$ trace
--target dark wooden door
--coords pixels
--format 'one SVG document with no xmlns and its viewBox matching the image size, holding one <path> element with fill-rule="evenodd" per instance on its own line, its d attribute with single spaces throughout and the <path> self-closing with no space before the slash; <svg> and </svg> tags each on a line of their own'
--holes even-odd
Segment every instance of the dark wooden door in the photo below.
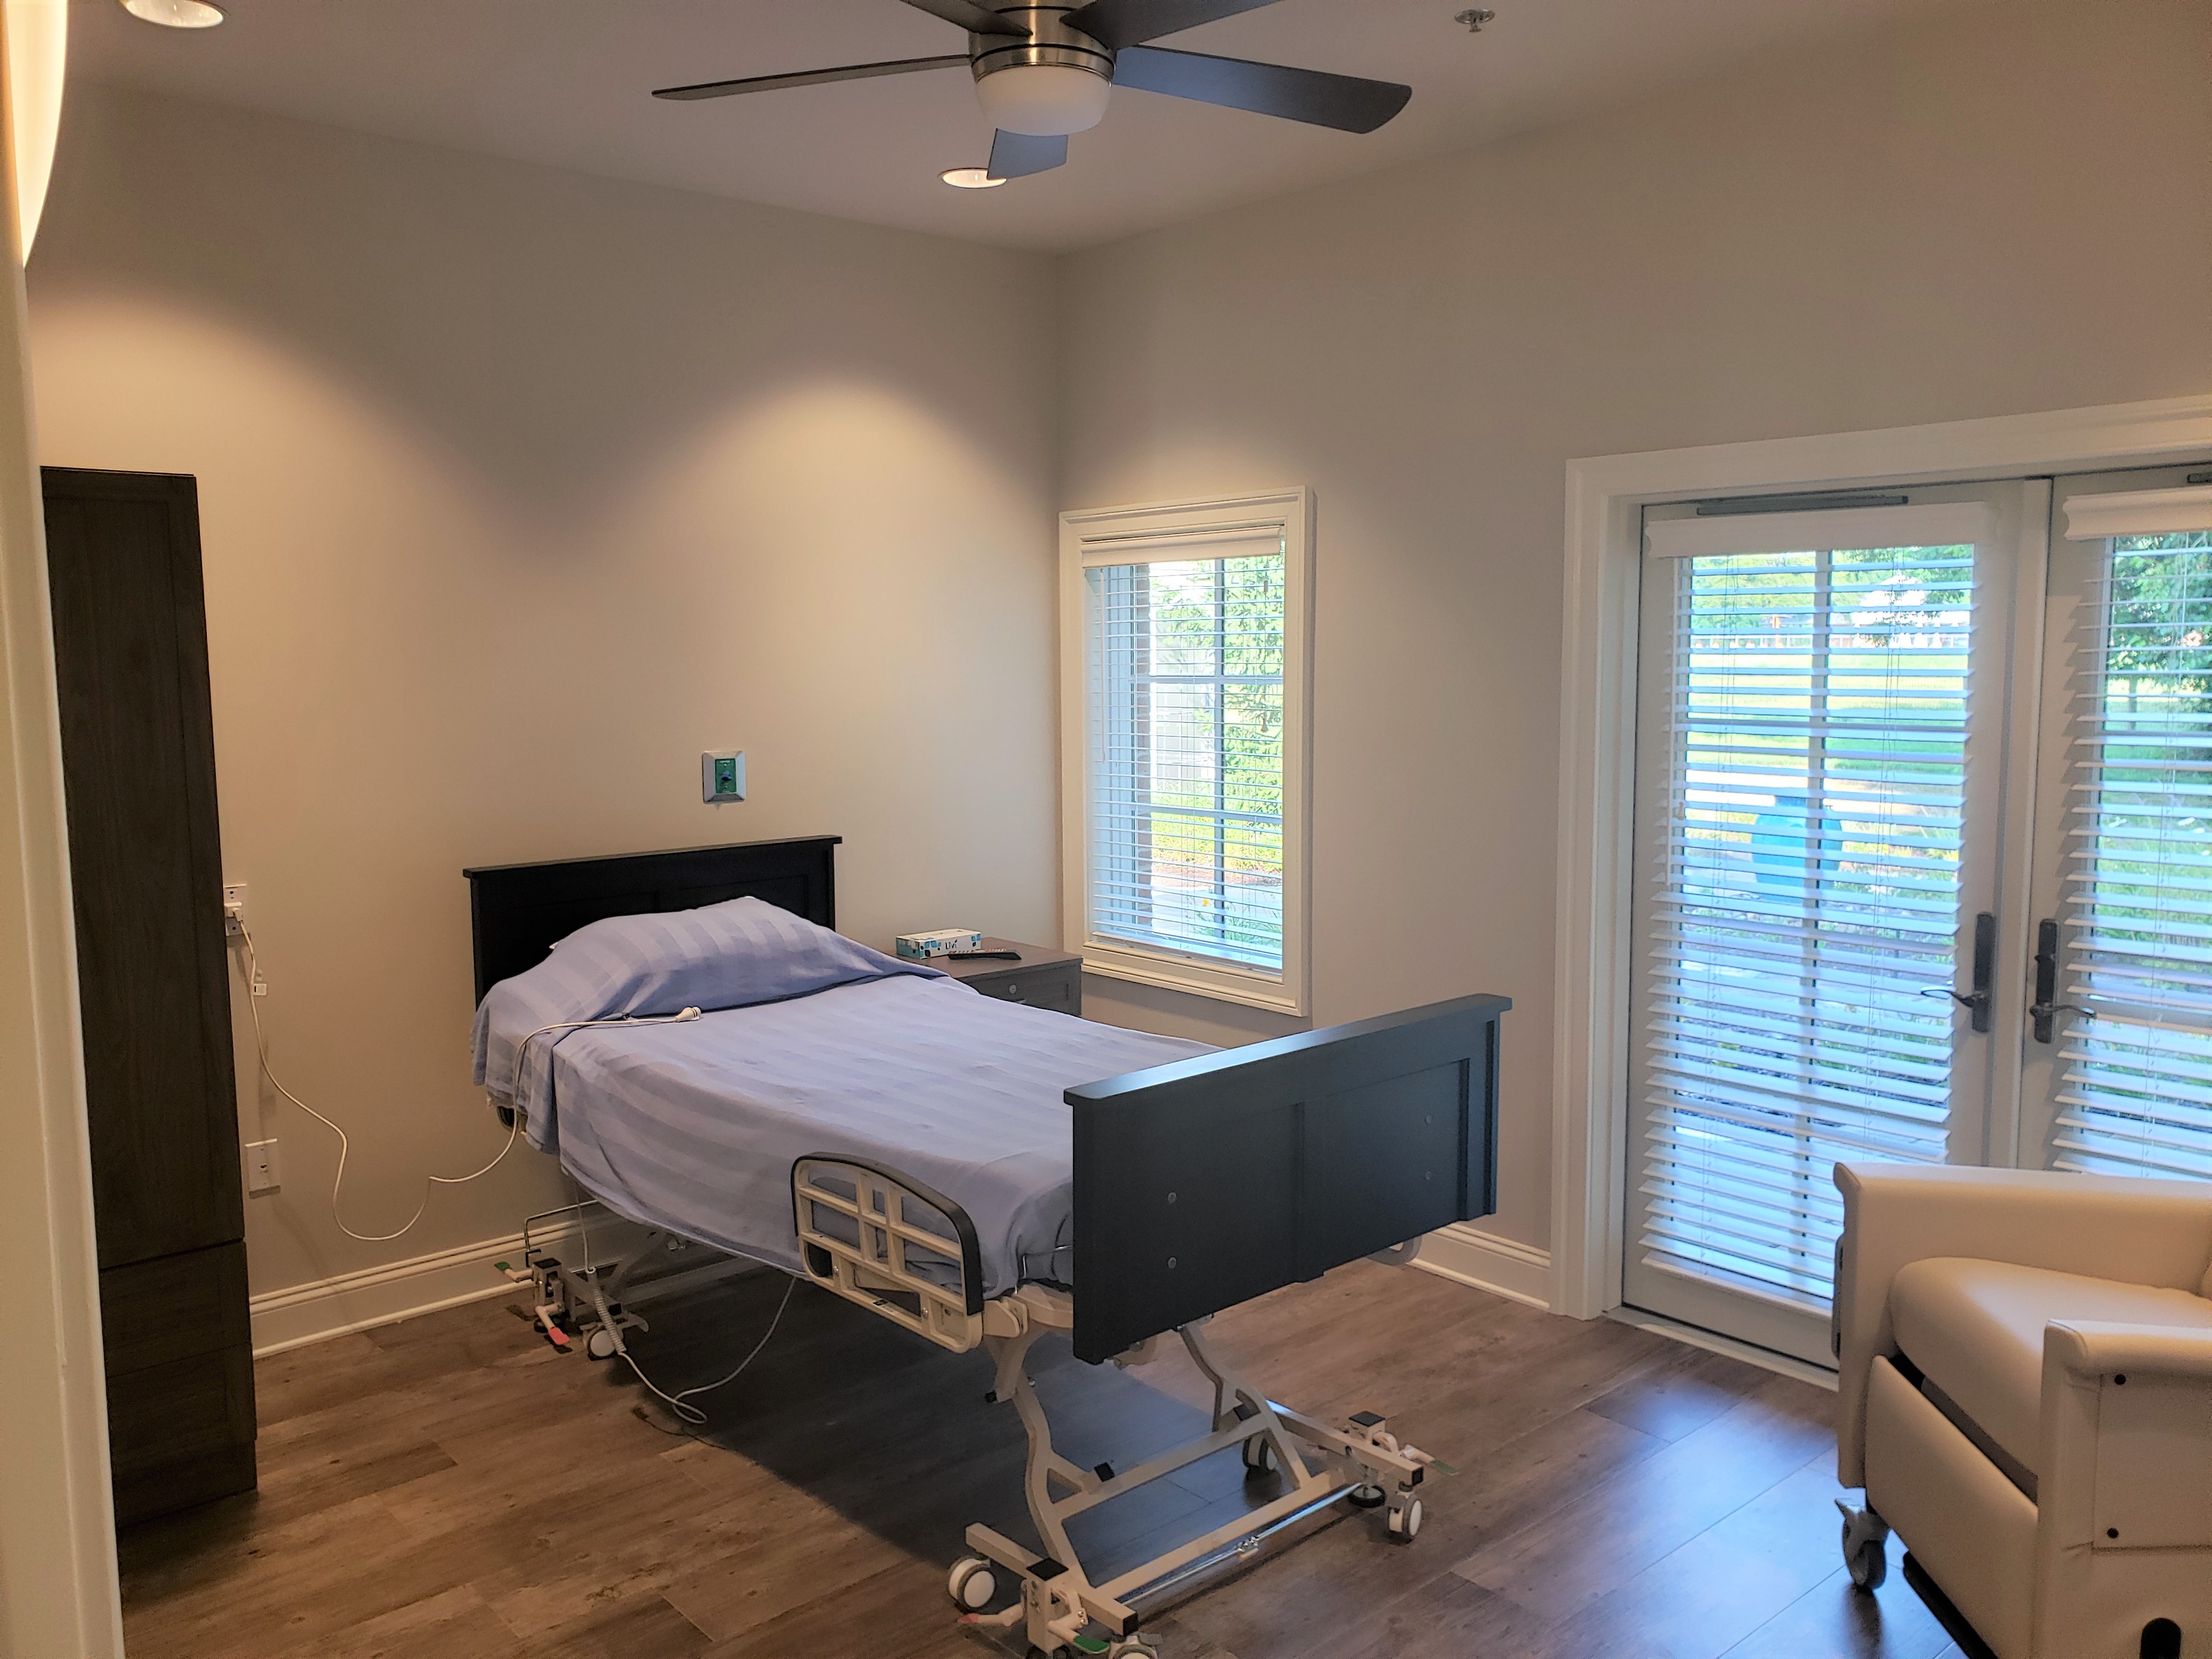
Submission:
<svg viewBox="0 0 2212 1659">
<path fill-rule="evenodd" d="M 100 1263 L 106 1269 L 240 1239 L 243 1232 L 208 668 L 195 483 L 188 477 L 46 469 L 45 495 Z"/>
</svg>

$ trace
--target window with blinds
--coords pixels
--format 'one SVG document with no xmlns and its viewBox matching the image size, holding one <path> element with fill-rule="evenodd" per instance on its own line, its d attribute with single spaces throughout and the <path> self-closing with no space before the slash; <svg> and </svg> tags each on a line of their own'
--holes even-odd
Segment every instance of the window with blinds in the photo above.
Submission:
<svg viewBox="0 0 2212 1659">
<path fill-rule="evenodd" d="M 1973 547 L 1962 544 L 1741 552 L 1653 560 L 1651 580 L 1674 582 L 1670 641 L 1660 680 L 1656 748 L 1640 763 L 1664 769 L 1645 842 L 1642 1164 L 1632 1232 L 1644 1265 L 1808 1308 L 1824 1307 L 1832 1291 L 1832 1247 L 1842 1221 L 1832 1165 L 1843 1158 L 1940 1161 L 1946 1156 L 1954 1030 L 1951 1003 L 1922 993 L 1952 983 L 1959 931 L 1967 776 L 1969 647 L 1975 597 Z"/>
<path fill-rule="evenodd" d="M 1279 539 L 1271 551 L 1087 568 L 1090 782 L 1089 936 L 1280 975 L 1284 964 L 1285 817 L 1285 557 Z"/>
<path fill-rule="evenodd" d="M 2101 601 L 2083 607 L 2091 636 L 2078 642 L 2075 758 L 2063 878 L 2066 973 L 2060 998 L 2093 1015 L 2063 1022 L 2051 1160 L 2058 1167 L 2087 1171 L 2212 1179 L 2212 531 L 2114 537 Z"/>
<path fill-rule="evenodd" d="M 1300 1016 L 1310 1014 L 1308 792 L 1312 495 L 1296 489 L 1212 501 L 1079 510 L 1061 514 L 1063 930 L 1090 973 Z"/>
</svg>

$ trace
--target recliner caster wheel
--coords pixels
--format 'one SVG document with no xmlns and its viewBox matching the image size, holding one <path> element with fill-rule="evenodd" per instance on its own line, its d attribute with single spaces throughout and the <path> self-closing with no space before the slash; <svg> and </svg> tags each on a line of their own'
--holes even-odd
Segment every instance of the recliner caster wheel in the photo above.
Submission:
<svg viewBox="0 0 2212 1659">
<path fill-rule="evenodd" d="M 1388 1494 L 1379 1486 L 1367 1485 L 1354 1487 L 1347 1495 L 1346 1501 L 1354 1507 L 1370 1510 L 1382 1507 L 1388 1500 Z"/>
<path fill-rule="evenodd" d="M 1277 1473 L 1279 1465 L 1272 1442 L 1265 1434 L 1256 1434 L 1243 1442 L 1241 1449 L 1243 1465 L 1249 1479 Z"/>
<path fill-rule="evenodd" d="M 1871 1510 L 1856 1510 L 1837 1499 L 1842 1519 L 1840 1546 L 1853 1586 L 1869 1591 L 1878 1589 L 1886 1581 L 1887 1567 L 1886 1545 L 1891 1528 Z"/>
<path fill-rule="evenodd" d="M 590 1359 L 603 1360 L 611 1358 L 618 1351 L 614 1333 L 602 1327 L 592 1330 L 586 1340 L 586 1351 Z"/>
<path fill-rule="evenodd" d="M 997 1582 L 990 1564 L 982 1559 L 969 1557 L 956 1562 L 948 1575 L 948 1590 L 956 1603 L 967 1612 L 979 1612 L 988 1607 L 997 1593 Z"/>
<path fill-rule="evenodd" d="M 1880 1540 L 1869 1540 L 1846 1555 L 1846 1564 L 1852 1583 L 1858 1589 L 1871 1591 L 1880 1589 L 1886 1581 L 1887 1566 L 1885 1547 Z"/>
<path fill-rule="evenodd" d="M 1409 1543 L 1418 1535 L 1424 1516 L 1424 1505 L 1417 1497 L 1401 1504 L 1393 1503 L 1386 1516 L 1386 1530 L 1394 1542 Z"/>
</svg>

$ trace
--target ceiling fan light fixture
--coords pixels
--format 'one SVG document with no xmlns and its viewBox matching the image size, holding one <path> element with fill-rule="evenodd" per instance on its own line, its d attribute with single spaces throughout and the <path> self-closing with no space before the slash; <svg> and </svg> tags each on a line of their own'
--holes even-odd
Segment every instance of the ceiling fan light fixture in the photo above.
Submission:
<svg viewBox="0 0 2212 1659">
<path fill-rule="evenodd" d="M 1034 137 L 1060 137 L 1090 131 L 1103 118 L 1110 96 L 1111 82 L 1093 70 L 1062 64 L 1016 64 L 985 74 L 976 82 L 977 95 L 986 116 L 998 131 Z"/>
<path fill-rule="evenodd" d="M 967 167 L 947 169 L 939 174 L 942 182 L 955 188 L 964 190 L 980 190 L 995 188 L 1007 182 L 1006 179 L 992 177 L 988 167 Z"/>
<path fill-rule="evenodd" d="M 149 23 L 173 28 L 195 29 L 212 27 L 226 21 L 222 8 L 208 0 L 121 0 L 125 9 L 135 17 Z"/>
<path fill-rule="evenodd" d="M 955 179 L 956 168 L 939 175 L 950 185 L 970 186 L 1045 173 L 1068 164 L 1071 137 L 1100 124 L 1115 86 L 1358 135 L 1373 132 L 1401 113 L 1413 93 L 1404 84 L 1151 46 L 1152 40 L 1274 3 L 1274 0 L 905 0 L 906 4 L 968 31 L 968 53 L 796 70 L 657 88 L 655 98 L 685 101 L 968 67 L 994 133 L 985 181 Z"/>
</svg>

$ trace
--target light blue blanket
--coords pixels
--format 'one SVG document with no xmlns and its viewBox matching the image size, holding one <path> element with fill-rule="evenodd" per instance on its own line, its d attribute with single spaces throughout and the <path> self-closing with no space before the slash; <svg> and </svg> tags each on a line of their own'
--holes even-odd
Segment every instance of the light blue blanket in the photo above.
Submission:
<svg viewBox="0 0 2212 1659">
<path fill-rule="evenodd" d="M 890 957 L 759 899 L 748 897 L 685 910 L 611 917 L 589 924 L 557 942 L 544 963 L 494 985 L 478 1010 L 474 1032 L 475 1080 L 494 1095 L 529 1112 L 533 1143 L 548 1151 L 555 1146 L 554 1114 L 538 1110 L 554 1047 L 568 1023 L 610 1018 L 665 1017 L 690 1006 L 711 1012 L 787 999 L 842 985 L 896 975 L 942 977 L 936 969 Z"/>
<path fill-rule="evenodd" d="M 793 1161 L 813 1153 L 856 1158 L 908 1176 L 960 1204 L 977 1227 L 989 1297 L 1030 1279 L 1072 1284 L 1072 1113 L 1061 1097 L 1066 1088 L 1207 1052 L 1206 1047 L 994 1000 L 943 975 L 898 971 L 907 965 L 871 951 L 844 964 L 862 976 L 800 994 L 710 1012 L 692 1023 L 588 1028 L 536 1037 L 523 1071 L 532 1142 L 557 1151 L 568 1172 L 619 1214 L 791 1270 L 800 1268 L 789 1187 Z M 566 1002 L 543 994 L 501 995 L 552 967 L 571 944 L 565 940 L 545 965 L 493 988 L 478 1022 L 478 1076 L 498 1098 L 511 1099 L 514 1046 L 529 1030 L 605 1001 L 636 1002 L 626 979 Z M 797 934 L 799 956 L 819 967 L 837 948 Z M 687 993 L 674 1006 L 708 1006 Z"/>
</svg>

